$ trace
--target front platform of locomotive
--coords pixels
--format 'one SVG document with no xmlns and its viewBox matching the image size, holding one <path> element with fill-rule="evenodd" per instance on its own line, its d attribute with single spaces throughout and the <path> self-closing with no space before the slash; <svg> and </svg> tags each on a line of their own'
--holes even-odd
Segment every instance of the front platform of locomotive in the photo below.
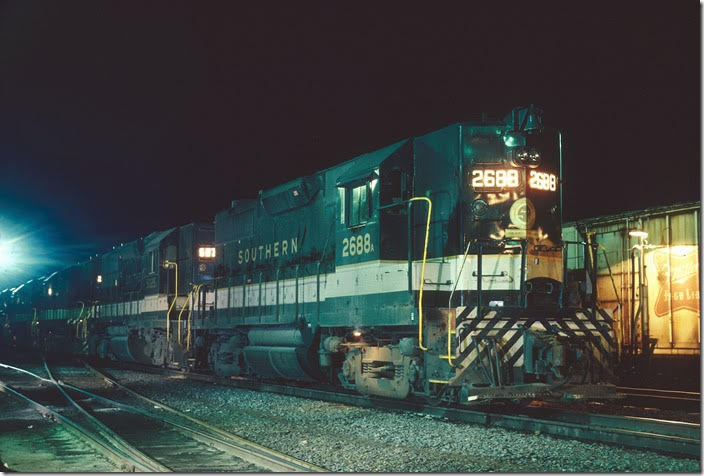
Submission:
<svg viewBox="0 0 704 476">
<path fill-rule="evenodd" d="M 461 388 L 458 399 L 464 403 L 494 398 L 613 398 L 616 388 L 610 384 L 614 341 L 610 316 L 602 310 L 571 308 L 567 304 L 564 282 L 566 255 L 561 236 L 561 136 L 559 131 L 542 125 L 541 110 L 531 107 L 514 109 L 504 120 L 502 125 L 467 125 L 462 129 L 464 178 L 462 230 L 466 263 L 474 261 L 468 268 L 472 271 L 461 278 L 468 282 L 463 293 L 451 304 L 455 319 L 455 359 L 449 363 L 455 370 L 450 385 Z"/>
</svg>

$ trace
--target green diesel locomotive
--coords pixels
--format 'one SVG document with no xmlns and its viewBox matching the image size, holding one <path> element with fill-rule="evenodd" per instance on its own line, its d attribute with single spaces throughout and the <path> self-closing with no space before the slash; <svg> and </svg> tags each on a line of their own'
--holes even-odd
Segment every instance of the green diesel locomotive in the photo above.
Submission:
<svg viewBox="0 0 704 476">
<path fill-rule="evenodd" d="M 567 284 L 566 246 L 561 237 L 562 154 L 560 132 L 542 124 L 541 111 L 533 106 L 515 108 L 504 119 L 457 123 L 418 137 L 408 138 L 330 168 L 259 193 L 257 198 L 232 201 L 231 207 L 216 214 L 214 226 L 193 224 L 157 233 L 120 248 L 70 272 L 62 271 L 66 286 L 45 279 L 37 296 L 19 288 L 3 291 L 6 345 L 17 345 L 18 340 L 45 347 L 70 345 L 75 352 L 154 365 L 210 369 L 222 376 L 236 375 L 328 382 L 371 395 L 400 398 L 412 395 L 467 403 L 498 399 L 551 398 L 608 398 L 616 395 L 611 373 L 615 342 L 610 314 L 596 307 L 588 273 Z M 65 287 L 70 296 L 60 303 L 46 296 L 46 286 Z M 585 270 L 595 269 L 595 243 L 585 240 Z M 45 317 L 51 304 L 64 317 L 55 322 Z M 104 267 L 115 260 L 112 274 Z M 119 286 L 127 278 L 130 290 Z"/>
</svg>

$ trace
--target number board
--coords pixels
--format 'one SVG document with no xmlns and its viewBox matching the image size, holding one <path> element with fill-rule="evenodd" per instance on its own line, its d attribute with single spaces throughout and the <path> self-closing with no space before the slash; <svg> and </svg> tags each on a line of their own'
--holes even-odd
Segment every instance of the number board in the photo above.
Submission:
<svg viewBox="0 0 704 476">
<path fill-rule="evenodd" d="M 516 190 L 522 187 L 522 179 L 521 169 L 517 168 L 477 168 L 472 170 L 471 185 L 473 190 L 479 192 L 491 192 Z M 533 170 L 528 171 L 528 188 L 539 190 L 552 191 L 556 191 L 558 180 L 555 174 Z"/>
<path fill-rule="evenodd" d="M 556 191 L 557 187 L 557 179 L 556 175 L 551 173 L 541 172 L 532 169 L 529 173 L 529 177 L 528 184 L 530 188 L 540 190 L 552 191 Z"/>
<path fill-rule="evenodd" d="M 513 190 L 518 189 L 521 185 L 521 178 L 520 169 L 512 168 L 477 168 L 472 171 L 471 186 L 476 191 L 496 191 Z"/>
</svg>

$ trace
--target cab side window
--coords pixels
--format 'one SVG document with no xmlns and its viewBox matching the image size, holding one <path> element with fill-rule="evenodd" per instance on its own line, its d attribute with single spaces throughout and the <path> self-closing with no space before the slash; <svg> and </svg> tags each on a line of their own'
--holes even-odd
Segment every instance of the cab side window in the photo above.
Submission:
<svg viewBox="0 0 704 476">
<path fill-rule="evenodd" d="M 363 184 L 352 188 L 350 197 L 349 216 L 349 226 L 356 226 L 367 222 L 371 216 L 371 191 L 368 183 Z"/>
<path fill-rule="evenodd" d="M 369 221 L 372 216 L 372 191 L 369 181 L 364 183 L 340 187 L 338 189 L 338 197 L 340 217 L 340 224 L 345 224 L 349 227 L 361 225 Z"/>
</svg>

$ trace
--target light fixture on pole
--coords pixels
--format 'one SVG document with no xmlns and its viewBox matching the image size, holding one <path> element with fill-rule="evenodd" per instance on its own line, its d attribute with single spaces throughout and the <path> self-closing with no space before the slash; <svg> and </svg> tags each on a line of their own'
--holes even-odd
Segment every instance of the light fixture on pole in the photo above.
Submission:
<svg viewBox="0 0 704 476">
<path fill-rule="evenodd" d="M 649 233 L 645 231 L 640 229 L 634 229 L 630 231 L 629 230 L 629 235 L 633 237 L 636 237 L 642 240 L 647 239 Z"/>
<path fill-rule="evenodd" d="M 647 365 L 649 358 L 649 340 L 650 342 L 649 327 L 648 296 L 648 290 L 645 272 L 644 250 L 647 244 L 648 233 L 641 229 L 634 229 L 629 232 L 629 236 L 635 237 L 639 239 L 639 244 L 632 246 L 639 251 L 639 259 L 638 263 L 639 269 L 639 312 L 641 316 L 641 351 L 645 365 Z"/>
</svg>

